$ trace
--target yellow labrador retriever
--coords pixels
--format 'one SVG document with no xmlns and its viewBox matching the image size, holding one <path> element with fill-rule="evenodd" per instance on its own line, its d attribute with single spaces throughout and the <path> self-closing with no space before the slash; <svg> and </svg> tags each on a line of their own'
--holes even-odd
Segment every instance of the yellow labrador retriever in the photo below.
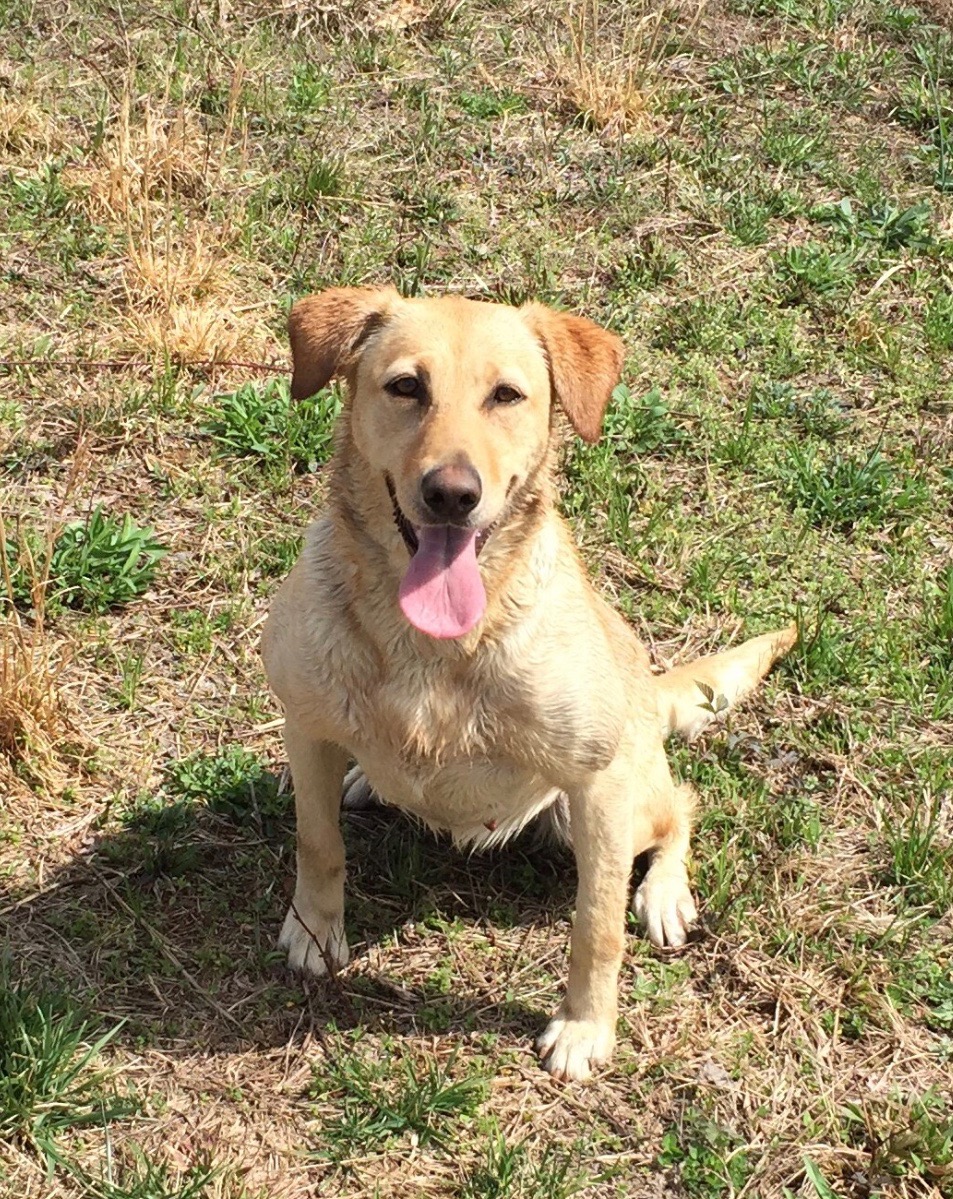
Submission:
<svg viewBox="0 0 953 1199">
<path fill-rule="evenodd" d="M 451 297 L 407 300 L 390 289 L 335 289 L 297 302 L 290 316 L 294 398 L 308 397 L 340 374 L 349 393 L 338 428 L 327 512 L 310 527 L 301 557 L 275 598 L 262 643 L 269 679 L 286 712 L 285 739 L 295 787 L 298 837 L 296 891 L 279 940 L 293 966 L 321 975 L 348 962 L 343 920 L 345 858 L 339 823 L 343 779 L 351 758 L 377 794 L 469 847 L 499 843 L 548 810 L 566 810 L 579 877 L 566 998 L 537 1043 L 545 1067 L 559 1079 L 584 1079 L 613 1052 L 629 881 L 635 856 L 652 850 L 651 865 L 635 897 L 635 910 L 656 945 L 681 946 L 696 914 L 686 872 L 693 793 L 673 784 L 662 743 L 671 732 L 693 735 L 712 718 L 700 683 L 730 703 L 750 690 L 796 638 L 793 627 L 655 677 L 644 646 L 591 586 L 554 501 L 555 407 L 560 406 L 581 438 L 594 442 L 624 358 L 620 339 L 587 320 L 531 303 L 518 308 Z"/>
</svg>

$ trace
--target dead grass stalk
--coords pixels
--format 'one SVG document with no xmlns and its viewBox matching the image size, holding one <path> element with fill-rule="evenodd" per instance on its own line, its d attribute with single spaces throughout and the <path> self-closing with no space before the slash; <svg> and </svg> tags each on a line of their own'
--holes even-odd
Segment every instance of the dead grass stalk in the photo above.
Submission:
<svg viewBox="0 0 953 1199">
<path fill-rule="evenodd" d="M 570 0 L 564 17 L 569 44 L 559 47 L 556 71 L 558 82 L 568 101 L 586 123 L 598 130 L 621 133 L 628 132 L 647 122 L 652 101 L 663 85 L 661 69 L 673 12 L 663 5 L 651 5 L 645 0 L 613 6 L 611 13 L 601 0 Z M 694 8 L 687 14 L 687 30 L 693 29 L 703 10 L 706 0 L 695 0 Z"/>
<path fill-rule="evenodd" d="M 76 741 L 70 715 L 58 684 L 68 658 L 48 637 L 45 618 L 46 567 L 38 567 L 25 544 L 21 551 L 21 565 L 29 569 L 34 615 L 32 627 L 28 630 L 11 602 L 0 626 L 0 782 L 10 794 L 24 783 L 55 793 L 65 786 L 69 776 L 59 750 L 66 740 Z M 13 594 L 12 567 L 7 550 L 6 527 L 0 514 L 0 574 L 7 597 Z"/>
</svg>

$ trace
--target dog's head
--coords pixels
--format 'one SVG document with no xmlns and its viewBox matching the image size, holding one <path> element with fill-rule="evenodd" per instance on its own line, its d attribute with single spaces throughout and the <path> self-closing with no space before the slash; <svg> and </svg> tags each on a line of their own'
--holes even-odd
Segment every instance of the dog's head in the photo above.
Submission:
<svg viewBox="0 0 953 1199">
<path fill-rule="evenodd" d="M 621 339 L 587 320 L 531 303 L 518 308 L 451 297 L 406 300 L 391 289 L 334 289 L 295 303 L 289 323 L 294 366 L 292 394 L 297 400 L 315 393 L 335 375 L 346 376 L 350 393 L 350 430 L 355 447 L 370 471 L 385 479 L 412 560 L 401 588 L 401 607 L 413 624 L 434 636 L 460 636 L 481 619 L 485 600 L 475 555 L 545 458 L 550 436 L 552 405 L 559 404 L 580 436 L 594 442 L 624 358 Z"/>
</svg>

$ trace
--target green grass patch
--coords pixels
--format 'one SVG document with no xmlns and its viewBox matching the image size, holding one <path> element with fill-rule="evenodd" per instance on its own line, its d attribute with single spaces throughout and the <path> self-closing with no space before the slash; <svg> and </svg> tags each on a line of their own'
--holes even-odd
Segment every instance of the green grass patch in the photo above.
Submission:
<svg viewBox="0 0 953 1199">
<path fill-rule="evenodd" d="M 418 1063 L 406 1057 L 375 1060 L 358 1050 L 346 1049 L 340 1056 L 317 1067 L 308 1095 L 315 1103 L 333 1100 L 338 1118 L 321 1122 L 319 1155 L 338 1162 L 356 1153 L 377 1152 L 394 1141 L 411 1136 L 419 1146 L 448 1147 L 470 1124 L 489 1093 L 485 1074 L 453 1069 L 453 1062 L 444 1065 L 431 1058 Z"/>
<path fill-rule="evenodd" d="M 879 446 L 866 453 L 836 451 L 832 454 L 823 454 L 809 445 L 792 445 L 781 465 L 781 482 L 792 510 L 804 512 L 813 523 L 848 533 L 861 526 L 903 526 L 928 503 L 929 492 L 923 479 L 898 467 L 881 453 Z"/>
<path fill-rule="evenodd" d="M 100 1128 L 137 1110 L 134 1101 L 118 1094 L 111 1073 L 99 1059 L 120 1028 L 119 1024 L 99 1033 L 93 1022 L 61 993 L 37 991 L 14 977 L 8 959 L 0 962 L 0 1133 L 37 1153 L 49 1168 L 62 1160 L 64 1134 L 83 1128 Z"/>
<path fill-rule="evenodd" d="M 209 809 L 238 823 L 250 822 L 263 829 L 273 830 L 287 817 L 291 802 L 289 794 L 279 794 L 277 779 L 267 771 L 258 756 L 240 746 L 230 745 L 217 754 L 208 754 L 200 751 L 166 765 L 164 789 L 170 795 L 181 801 L 205 803 Z"/>
<path fill-rule="evenodd" d="M 150 1160 L 142 1150 L 134 1152 L 134 1161 L 125 1164 L 111 1163 L 104 1174 L 98 1177 L 73 1167 L 70 1171 L 88 1199 L 212 1199 L 214 1193 L 211 1189 L 222 1172 L 210 1164 L 201 1164 L 177 1169 L 165 1163 Z"/>
<path fill-rule="evenodd" d="M 491 1133 L 487 1140 L 485 1160 L 468 1174 L 459 1191 L 459 1199 L 537 1199 L 538 1195 L 551 1199 L 570 1199 L 577 1194 L 584 1194 L 591 1181 L 587 1173 L 580 1170 L 576 1155 L 547 1144 L 537 1155 L 531 1152 L 527 1140 L 511 1144 L 499 1133 Z"/>
<path fill-rule="evenodd" d="M 684 1112 L 678 1124 L 671 1127 L 663 1134 L 657 1162 L 660 1167 L 674 1169 L 686 1194 L 696 1199 L 708 1199 L 737 1193 L 749 1179 L 755 1164 L 753 1155 L 737 1135 L 706 1116 L 701 1110 L 690 1106 Z"/>
<path fill-rule="evenodd" d="M 85 520 L 67 523 L 48 549 L 33 531 L 24 530 L 18 538 L 8 537 L 4 551 L 14 601 L 23 604 L 34 602 L 37 587 L 43 592 L 46 605 L 51 608 L 73 608 L 92 613 L 100 613 L 130 603 L 145 593 L 155 579 L 160 563 L 169 550 L 157 540 L 152 528 L 140 527 L 128 513 L 121 518 L 107 513 L 100 504 Z"/>
<path fill-rule="evenodd" d="M 221 395 L 205 409 L 203 431 L 210 436 L 221 454 L 238 458 L 251 458 L 267 466 L 298 472 L 314 471 L 327 460 L 331 452 L 334 422 L 340 410 L 340 394 L 331 388 L 305 400 L 292 402 L 287 380 L 276 380 L 262 387 L 250 383 L 233 392 Z"/>
</svg>

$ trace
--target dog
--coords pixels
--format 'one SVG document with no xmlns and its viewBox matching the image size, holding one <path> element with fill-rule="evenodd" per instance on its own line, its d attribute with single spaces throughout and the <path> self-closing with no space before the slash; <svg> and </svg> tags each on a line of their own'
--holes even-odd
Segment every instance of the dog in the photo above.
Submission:
<svg viewBox="0 0 953 1199">
<path fill-rule="evenodd" d="M 391 288 L 339 288 L 300 300 L 289 314 L 293 399 L 307 398 L 340 376 L 347 386 L 330 468 L 328 510 L 309 528 L 299 560 L 275 596 L 262 636 L 267 676 L 285 711 L 284 737 L 295 789 L 298 881 L 279 940 L 292 967 L 321 975 L 349 961 L 343 922 L 345 855 L 338 822 L 348 762 L 359 764 L 348 784 L 402 808 L 471 849 L 501 843 L 541 815 L 567 827 L 579 874 L 566 997 L 536 1044 L 544 1067 L 559 1080 L 584 1080 L 613 1053 L 629 882 L 635 857 L 651 852 L 650 866 L 634 898 L 634 910 L 656 946 L 681 946 L 697 915 L 686 870 L 693 792 L 673 783 L 663 745 L 670 733 L 693 737 L 723 708 L 749 692 L 797 638 L 794 625 L 656 676 L 635 633 L 594 590 L 556 506 L 554 480 L 560 409 L 581 439 L 595 441 L 624 360 L 621 339 L 587 319 L 530 302 L 518 308 L 455 297 L 405 299 Z"/>
</svg>

